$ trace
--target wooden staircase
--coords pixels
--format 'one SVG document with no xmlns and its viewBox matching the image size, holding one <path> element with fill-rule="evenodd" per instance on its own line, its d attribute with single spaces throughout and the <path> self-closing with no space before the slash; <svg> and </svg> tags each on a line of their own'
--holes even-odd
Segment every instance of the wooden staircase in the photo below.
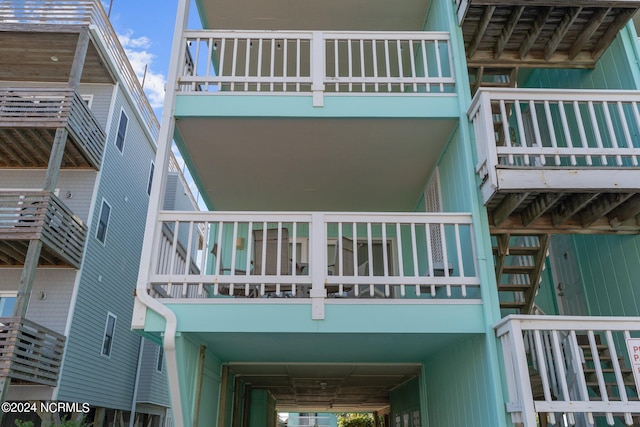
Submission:
<svg viewBox="0 0 640 427">
<path fill-rule="evenodd" d="M 518 67 L 500 67 L 479 66 L 475 67 L 469 67 L 468 70 L 472 97 L 480 87 L 495 88 L 512 88 L 516 87 L 518 71 Z"/>
<path fill-rule="evenodd" d="M 496 278 L 500 300 L 500 308 L 512 310 L 520 314 L 529 314 L 532 310 L 549 248 L 550 235 L 512 236 L 508 234 L 493 235 L 493 255 L 494 255 Z"/>
</svg>

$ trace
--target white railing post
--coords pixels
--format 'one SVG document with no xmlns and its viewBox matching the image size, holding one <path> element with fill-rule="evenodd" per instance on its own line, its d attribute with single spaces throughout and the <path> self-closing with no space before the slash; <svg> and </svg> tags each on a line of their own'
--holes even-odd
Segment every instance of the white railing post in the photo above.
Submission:
<svg viewBox="0 0 640 427">
<path fill-rule="evenodd" d="M 323 33 L 315 30 L 312 35 L 311 52 L 311 71 L 312 85 L 311 87 L 314 107 L 323 107 L 324 103 L 324 90 L 325 58 L 326 60 L 324 37 Z"/>
<path fill-rule="evenodd" d="M 311 215 L 312 217 L 310 227 L 309 257 L 310 261 L 309 265 L 312 284 L 310 295 L 312 306 L 312 320 L 323 320 L 325 317 L 325 309 L 324 305 L 327 294 L 324 281 L 327 271 L 327 254 L 326 227 L 324 214 L 316 212 Z"/>
<path fill-rule="evenodd" d="M 523 422 L 525 427 L 533 427 L 537 426 L 530 378 L 528 374 L 529 370 L 525 351 L 523 334 L 520 322 L 513 321 L 511 327 L 510 338 L 511 349 L 515 371 L 515 382 L 517 389 L 517 393 L 520 398 L 520 402 Z M 521 373 L 527 373 L 524 375 Z"/>
</svg>

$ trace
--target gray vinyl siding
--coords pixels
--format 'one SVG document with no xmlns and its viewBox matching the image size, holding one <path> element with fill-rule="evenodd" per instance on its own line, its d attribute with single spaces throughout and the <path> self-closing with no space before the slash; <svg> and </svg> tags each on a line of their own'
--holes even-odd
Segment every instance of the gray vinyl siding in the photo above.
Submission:
<svg viewBox="0 0 640 427">
<path fill-rule="evenodd" d="M 156 371 L 158 355 L 160 348 L 157 344 L 145 339 L 143 347 L 142 365 L 141 366 L 137 398 L 137 403 L 146 403 L 169 407 L 168 386 L 166 375 L 166 369 L 163 362 L 162 372 Z"/>
<path fill-rule="evenodd" d="M 56 186 L 61 201 L 68 207 L 85 223 L 87 223 L 94 189 L 97 172 L 92 170 L 71 170 L 67 169 L 60 171 L 59 177 Z M 42 169 L 0 169 L 0 180 L 3 189 L 25 189 L 42 190 L 44 183 L 46 170 Z"/>
<path fill-rule="evenodd" d="M 64 335 L 74 284 L 78 272 L 71 268 L 39 268 L 36 273 L 26 316 L 28 319 Z M 0 278 L 0 291 L 16 291 L 22 271 L 21 267 L 3 269 Z"/>
<path fill-rule="evenodd" d="M 73 316 L 67 340 L 67 345 L 57 399 L 62 400 L 87 402 L 93 405 L 130 411 L 138 357 L 140 337 L 130 331 L 133 295 L 136 283 L 148 203 L 147 184 L 149 165 L 154 156 L 154 149 L 122 93 L 118 93 L 114 107 L 114 113 L 107 129 L 108 138 L 95 201 Z M 105 323 L 108 312 L 115 314 L 117 319 L 110 358 L 101 355 Z M 112 207 L 105 244 L 98 241 L 95 237 L 102 200 L 106 200 Z M 120 114 L 123 107 L 129 119 L 123 155 L 114 145 Z"/>
</svg>

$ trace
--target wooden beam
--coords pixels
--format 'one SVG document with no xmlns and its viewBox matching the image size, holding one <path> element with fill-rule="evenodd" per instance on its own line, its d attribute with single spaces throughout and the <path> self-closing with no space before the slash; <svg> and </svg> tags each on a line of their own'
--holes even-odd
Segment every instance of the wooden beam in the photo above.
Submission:
<svg viewBox="0 0 640 427">
<path fill-rule="evenodd" d="M 527 227 L 523 227 L 520 216 L 512 216 L 508 218 L 499 226 L 490 225 L 490 233 L 493 235 L 498 234 L 511 233 L 512 236 L 529 236 L 535 234 L 563 234 L 586 235 L 635 235 L 640 234 L 640 214 L 637 221 L 628 221 L 617 227 L 612 227 L 607 217 L 603 217 L 594 222 L 588 229 L 583 227 L 579 217 L 573 218 L 558 226 L 553 226 L 550 214 L 545 214 Z M 493 221 L 490 214 L 490 221 Z"/>
<path fill-rule="evenodd" d="M 497 60 L 501 55 L 508 42 L 511 37 L 516 26 L 517 25 L 522 14 L 524 12 L 525 6 L 514 7 L 509 17 L 507 22 L 504 27 L 494 49 L 494 56 Z"/>
<path fill-rule="evenodd" d="M 196 374 L 196 384 L 194 402 L 193 423 L 193 427 L 199 427 L 199 419 L 201 402 L 202 392 L 202 387 L 204 379 L 204 366 L 205 362 L 206 346 L 200 344 L 197 369 Z M 222 405 L 222 397 L 224 392 L 227 392 L 221 388 L 220 393 L 221 396 L 220 401 L 220 411 L 224 412 L 224 408 Z M 225 368 L 228 369 L 228 365 L 223 367 L 223 383 L 226 388 L 226 383 Z M 218 425 L 224 425 L 223 423 Z"/>
<path fill-rule="evenodd" d="M 520 204 L 528 197 L 529 193 L 525 192 L 520 193 L 512 193 L 507 195 L 500 203 L 493 212 L 493 225 L 498 226 L 511 215 Z"/>
<path fill-rule="evenodd" d="M 218 414 L 218 426 L 225 426 L 227 417 L 226 409 L 229 396 L 228 397 L 229 366 L 227 365 L 223 365 L 221 375 L 221 380 L 219 397 Z M 194 427 L 199 427 L 195 424 L 194 422 Z"/>
<path fill-rule="evenodd" d="M 526 39 L 522 44 L 519 50 L 520 59 L 522 60 L 526 57 L 538 38 L 547 20 L 550 16 L 553 10 L 553 7 L 544 7 L 538 9 L 538 14 L 536 18 L 529 31 L 528 35 Z"/>
<path fill-rule="evenodd" d="M 467 49 L 467 57 L 470 58 L 474 56 L 477 49 L 484 35 L 494 13 L 496 6 L 487 6 L 485 8 L 479 24 Z"/>
<path fill-rule="evenodd" d="M 609 26 L 604 35 L 599 40 L 592 51 L 592 58 L 597 61 L 611 43 L 623 26 L 631 19 L 638 9 L 626 9 L 620 12 Z"/>
<path fill-rule="evenodd" d="M 582 10 L 582 7 L 571 7 L 564 16 L 544 49 L 544 58 L 548 61 L 553 56 L 562 40 L 564 39 L 573 23 Z"/>
<path fill-rule="evenodd" d="M 584 46 L 588 42 L 610 12 L 612 8 L 602 8 L 595 11 L 588 23 L 573 43 L 569 51 L 569 59 L 572 60 L 582 51 Z"/>
<path fill-rule="evenodd" d="M 608 215 L 609 221 L 614 228 L 625 222 L 635 217 L 640 214 L 640 194 L 635 194 L 635 195 L 619 206 L 611 211 Z"/>
<path fill-rule="evenodd" d="M 580 217 L 583 227 L 589 227 L 597 220 L 606 215 L 619 206 L 634 195 L 634 193 L 606 193 L 589 205 L 581 212 Z"/>
<path fill-rule="evenodd" d="M 551 214 L 553 227 L 558 227 L 566 222 L 575 215 L 598 196 L 598 193 L 578 193 L 562 201 L 560 205 Z"/>
<path fill-rule="evenodd" d="M 510 234 L 501 234 L 496 236 L 497 240 L 497 253 L 495 263 L 495 269 L 496 279 L 498 287 L 500 286 L 500 279 L 503 273 L 506 258 L 509 254 L 509 247 Z"/>
<path fill-rule="evenodd" d="M 557 192 L 555 193 L 541 193 L 521 214 L 523 224 L 526 228 L 535 220 L 544 214 L 562 197 L 562 193 Z"/>
</svg>

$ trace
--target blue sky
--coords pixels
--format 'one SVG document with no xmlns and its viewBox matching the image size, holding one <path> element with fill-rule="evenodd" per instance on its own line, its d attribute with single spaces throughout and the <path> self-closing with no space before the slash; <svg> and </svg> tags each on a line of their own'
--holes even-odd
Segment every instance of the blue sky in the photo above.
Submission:
<svg viewBox="0 0 640 427">
<path fill-rule="evenodd" d="M 160 117 L 169 62 L 177 5 L 177 0 L 112 0 L 110 18 L 112 25 L 122 44 L 137 75 L 141 80 L 144 73 L 145 64 L 147 67 L 147 72 L 144 84 L 144 89 L 157 116 Z M 106 13 L 109 13 L 109 0 L 101 0 Z M 198 28 L 196 20 L 191 19 L 190 29 Z M 195 16 L 195 6 L 192 6 L 191 15 Z"/>
</svg>

